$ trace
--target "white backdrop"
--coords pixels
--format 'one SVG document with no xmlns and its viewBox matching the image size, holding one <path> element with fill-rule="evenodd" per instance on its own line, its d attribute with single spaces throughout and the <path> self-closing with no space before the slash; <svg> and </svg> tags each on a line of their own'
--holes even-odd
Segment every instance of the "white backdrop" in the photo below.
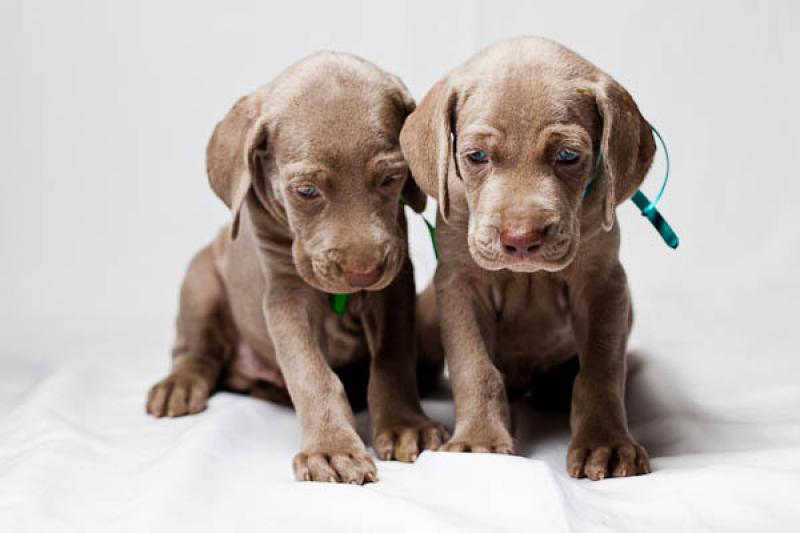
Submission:
<svg viewBox="0 0 800 533">
<path fill-rule="evenodd" d="M 414 469 L 381 464 L 382 483 L 369 494 L 419 494 L 418 485 L 449 477 L 456 485 L 437 485 L 424 518 L 440 530 L 464 525 L 447 514 L 452 508 L 471 517 L 476 528 L 513 530 L 519 522 L 629 529 L 655 518 L 670 526 L 782 528 L 786 519 L 800 521 L 779 494 L 798 491 L 800 460 L 800 371 L 796 304 L 800 295 L 800 230 L 795 207 L 800 189 L 800 107 L 797 94 L 800 8 L 796 2 L 515 2 L 470 0 L 455 2 L 193 2 L 5 1 L 0 6 L 0 461 L 0 523 L 40 527 L 33 515 L 69 529 L 96 529 L 116 520 L 119 528 L 147 529 L 179 520 L 167 509 L 193 509 L 190 499 L 138 495 L 153 483 L 185 489 L 192 477 L 165 454 L 178 437 L 207 426 L 209 436 L 232 417 L 250 439 L 261 439 L 240 417 L 272 417 L 264 438 L 275 446 L 237 451 L 232 464 L 267 461 L 271 469 L 249 488 L 287 499 L 285 514 L 311 500 L 324 507 L 364 497 L 291 485 L 288 461 L 299 442 L 292 414 L 240 397 L 220 396 L 203 417 L 156 426 L 141 414 L 146 385 L 166 370 L 179 282 L 189 258 L 227 219 L 227 211 L 206 185 L 204 148 L 212 127 L 236 100 L 310 52 L 332 48 L 356 53 L 401 76 L 417 99 L 445 72 L 491 41 L 516 34 L 540 34 L 564 43 L 616 77 L 633 94 L 645 116 L 667 137 L 674 171 L 661 209 L 683 240 L 678 252 L 671 252 L 631 204 L 620 208 L 624 256 L 638 310 L 633 345 L 641 371 L 632 383 L 634 431 L 653 452 L 656 475 L 592 485 L 563 479 L 564 430 L 556 423 L 550 446 L 533 439 L 522 460 L 426 454 Z M 528 494 L 515 484 L 517 476 L 555 476 L 562 491 L 560 518 L 516 516 L 534 498 L 553 498 L 547 491 Z M 509 491 L 495 509 L 477 513 L 483 498 L 462 488 L 485 473 Z M 411 243 L 420 287 L 430 278 L 434 264 L 423 225 L 416 219 Z M 644 190 L 656 191 L 664 164 L 660 154 Z M 250 520 L 234 512 L 240 524 L 282 525 L 284 531 L 295 521 Z M 425 406 L 448 421 L 451 406 L 443 400 Z M 643 490 L 656 492 L 652 508 L 634 499 Z M 160 475 L 145 480 L 148 464 L 160 457 Z M 230 474 L 216 481 L 228 491 L 242 479 Z M 237 493 L 236 503 L 213 509 L 225 514 L 248 500 Z M 92 431 L 101 432 L 93 446 L 80 443 Z M 313 529 L 315 513 L 303 513 L 302 523 Z M 268 485 L 273 478 L 283 484 L 277 496 Z M 216 515 L 195 525 L 225 523 Z M 132 481 L 135 491 L 115 482 L 121 477 Z M 729 492 L 743 475 L 743 493 Z M 720 491 L 730 499 L 703 501 Z M 441 489 L 456 491 L 460 498 L 442 496 Z M 92 501 L 95 514 L 79 510 Z M 745 465 L 728 472 L 721 464 Z"/>
</svg>

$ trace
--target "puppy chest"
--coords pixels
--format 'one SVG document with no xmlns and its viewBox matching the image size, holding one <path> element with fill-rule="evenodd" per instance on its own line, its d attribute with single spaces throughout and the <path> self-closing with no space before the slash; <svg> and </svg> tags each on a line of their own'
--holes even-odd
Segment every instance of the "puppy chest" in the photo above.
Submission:
<svg viewBox="0 0 800 533">
<path fill-rule="evenodd" d="M 568 304 L 566 286 L 561 282 L 546 274 L 529 274 L 514 276 L 501 286 L 502 298 L 495 298 L 496 312 L 496 336 L 495 341 L 497 362 L 500 366 L 511 365 L 528 367 L 532 370 L 546 369 L 561 362 L 576 353 L 571 317 Z"/>
</svg>

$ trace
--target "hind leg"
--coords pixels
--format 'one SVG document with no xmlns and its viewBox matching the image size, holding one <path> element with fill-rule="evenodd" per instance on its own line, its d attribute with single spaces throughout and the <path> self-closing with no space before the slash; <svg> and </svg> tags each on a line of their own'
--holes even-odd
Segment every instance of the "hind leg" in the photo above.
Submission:
<svg viewBox="0 0 800 533">
<path fill-rule="evenodd" d="M 215 265 L 211 246 L 207 246 L 194 257 L 189 267 L 181 289 L 179 314 L 177 320 L 177 336 L 172 352 L 172 368 L 168 376 L 153 386 L 148 393 L 146 408 L 148 413 L 157 417 L 167 416 L 174 417 L 197 413 L 205 409 L 208 397 L 216 387 L 223 364 L 231 355 L 234 337 L 223 286 Z"/>
</svg>

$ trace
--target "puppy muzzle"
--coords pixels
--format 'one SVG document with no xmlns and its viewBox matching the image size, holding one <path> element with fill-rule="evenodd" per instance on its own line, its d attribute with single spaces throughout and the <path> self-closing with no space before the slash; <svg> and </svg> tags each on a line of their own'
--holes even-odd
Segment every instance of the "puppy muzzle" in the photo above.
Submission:
<svg viewBox="0 0 800 533">
<path fill-rule="evenodd" d="M 501 225 L 485 225 L 472 231 L 469 240 L 471 254 L 478 265 L 488 270 L 508 269 L 513 271 L 532 272 L 541 270 L 550 271 L 557 271 L 566 267 L 574 257 L 572 232 L 565 225 L 554 222 L 539 225 L 514 223 Z"/>
<path fill-rule="evenodd" d="M 387 287 L 400 271 L 405 256 L 404 247 L 388 244 L 369 251 L 357 253 L 350 253 L 337 249 L 325 251 L 312 259 L 312 269 L 318 285 L 327 292 L 336 293 L 352 293 L 362 290 L 375 291 Z"/>
</svg>

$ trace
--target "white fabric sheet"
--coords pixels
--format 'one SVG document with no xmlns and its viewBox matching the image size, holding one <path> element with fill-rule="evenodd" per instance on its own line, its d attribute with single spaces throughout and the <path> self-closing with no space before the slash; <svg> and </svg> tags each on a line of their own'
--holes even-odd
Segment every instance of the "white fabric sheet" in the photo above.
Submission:
<svg viewBox="0 0 800 533">
<path fill-rule="evenodd" d="M 96 333 L 84 339 L 32 335 L 20 327 L 4 354 L 0 420 L 0 531 L 388 531 L 787 531 L 800 523 L 800 389 L 797 382 L 800 366 L 795 345 L 772 335 L 795 325 L 786 309 L 775 309 L 756 299 L 750 309 L 710 308 L 703 319 L 686 312 L 707 304 L 685 294 L 643 308 L 632 348 L 628 401 L 632 432 L 651 451 L 654 473 L 646 476 L 597 482 L 570 479 L 563 468 L 568 435 L 566 416 L 541 413 L 520 402 L 513 407 L 519 457 L 424 452 L 414 465 L 378 461 L 379 482 L 362 487 L 294 482 L 289 464 L 299 444 L 299 432 L 293 411 L 254 399 L 226 393 L 214 395 L 206 413 L 174 420 L 155 420 L 143 414 L 145 388 L 166 369 L 165 349 L 136 342 L 138 324 L 123 332 L 100 328 L 109 336 L 98 342 Z M 424 402 L 428 414 L 451 425 L 452 403 L 444 397 Z M 773 339 L 769 346 L 749 341 L 751 335 Z M 368 419 L 359 415 L 359 430 L 367 438 Z M 776 320 L 764 330 L 764 317 Z M 87 336 L 97 324 L 84 324 Z M 649 323 L 671 324 L 669 330 Z M 146 325 L 164 331 L 168 342 L 168 328 Z"/>
</svg>

